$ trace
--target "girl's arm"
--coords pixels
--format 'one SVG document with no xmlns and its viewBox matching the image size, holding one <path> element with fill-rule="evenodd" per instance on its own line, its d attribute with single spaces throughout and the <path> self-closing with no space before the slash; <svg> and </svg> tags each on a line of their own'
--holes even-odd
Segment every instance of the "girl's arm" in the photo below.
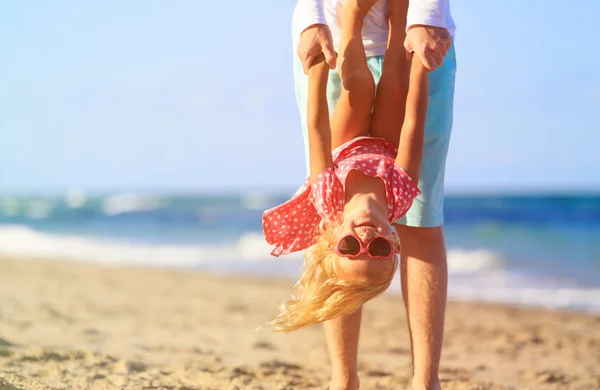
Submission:
<svg viewBox="0 0 600 390">
<path fill-rule="evenodd" d="M 417 56 L 412 55 L 408 92 L 406 102 L 406 107 L 403 125 L 401 130 L 396 163 L 405 170 L 414 181 L 418 182 L 422 163 L 424 136 L 424 131 L 428 102 L 428 72 L 423 65 L 421 61 Z"/>
<path fill-rule="evenodd" d="M 308 93 L 307 116 L 308 139 L 309 149 L 310 183 L 314 183 L 319 174 L 326 168 L 333 165 L 331 149 L 331 132 L 329 118 L 329 113 L 326 93 L 329 71 L 329 67 L 325 61 L 325 57 L 321 53 L 314 61 L 308 72 Z"/>
</svg>

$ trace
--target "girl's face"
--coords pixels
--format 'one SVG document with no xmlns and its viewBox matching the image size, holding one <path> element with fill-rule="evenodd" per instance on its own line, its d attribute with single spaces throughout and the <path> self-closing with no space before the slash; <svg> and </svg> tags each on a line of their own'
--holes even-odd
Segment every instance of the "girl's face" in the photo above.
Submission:
<svg viewBox="0 0 600 390">
<path fill-rule="evenodd" d="M 390 240 L 394 246 L 392 249 L 396 254 L 399 250 L 398 239 L 394 229 L 387 219 L 387 215 L 382 215 L 383 213 L 376 210 L 361 209 L 356 211 L 349 210 L 345 215 L 338 237 L 339 240 L 350 235 L 354 236 L 359 239 L 363 247 L 378 237 L 383 237 Z M 335 266 L 338 276 L 343 279 L 361 279 L 367 282 L 379 283 L 382 278 L 388 278 L 390 274 L 395 268 L 396 255 L 392 256 L 386 259 L 378 258 L 374 258 L 367 253 L 363 253 L 356 257 L 350 258 L 342 256 L 337 256 L 337 261 Z"/>
<path fill-rule="evenodd" d="M 366 243 L 373 238 L 373 235 L 377 235 L 385 237 L 393 236 L 395 232 L 392 226 L 387 219 L 387 215 L 376 209 L 363 209 L 359 210 L 350 210 L 345 213 L 340 235 L 344 236 L 349 234 L 353 234 L 357 236 Z"/>
</svg>

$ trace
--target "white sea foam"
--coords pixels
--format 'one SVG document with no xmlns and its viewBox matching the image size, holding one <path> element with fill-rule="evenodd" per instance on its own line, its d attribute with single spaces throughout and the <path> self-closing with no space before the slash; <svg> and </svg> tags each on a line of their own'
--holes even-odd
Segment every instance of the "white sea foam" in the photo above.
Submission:
<svg viewBox="0 0 600 390">
<path fill-rule="evenodd" d="M 260 234 L 248 234 L 240 238 L 237 242 L 226 245 L 196 245 L 144 244 L 71 235 L 51 234 L 38 231 L 26 226 L 0 225 L 0 254 L 15 256 L 30 256 L 44 258 L 53 258 L 100 262 L 108 264 L 134 264 L 156 266 L 164 266 L 187 267 L 222 261 L 250 261 L 271 260 L 270 249 Z M 298 258 L 299 254 L 290 256 Z"/>
<path fill-rule="evenodd" d="M 487 271 L 492 271 L 501 267 L 502 263 L 502 255 L 498 253 L 484 249 L 472 250 L 468 250 L 457 248 L 450 248 L 447 253 L 448 261 L 448 270 L 450 274 L 469 274 Z"/>
<path fill-rule="evenodd" d="M 476 301 L 495 302 L 529 306 L 538 306 L 550 308 L 573 309 L 583 310 L 593 312 L 600 312 L 600 288 L 558 288 L 500 287 L 487 286 L 484 288 L 477 288 L 462 285 L 464 286 L 453 286 L 449 290 L 449 295 L 451 299 L 463 301 Z"/>
<path fill-rule="evenodd" d="M 53 201 L 47 200 L 33 200 L 27 204 L 26 214 L 28 218 L 39 220 L 44 219 L 50 214 L 54 207 Z"/>
<path fill-rule="evenodd" d="M 189 267 L 197 268 L 222 266 L 230 270 L 238 269 L 243 272 L 256 269 L 274 274 L 280 273 L 290 276 L 290 270 L 297 270 L 301 262 L 301 254 L 297 253 L 280 258 L 274 258 L 269 255 L 270 249 L 260 233 L 248 233 L 235 242 L 216 245 L 188 245 L 142 244 L 70 235 L 49 234 L 35 230 L 26 226 L 0 225 L 0 256 L 23 256 L 39 258 L 97 262 L 109 265 L 123 264 L 148 266 Z M 501 255 L 491 251 L 479 250 L 449 249 L 448 254 L 448 263 L 451 276 L 449 296 L 454 299 L 472 301 L 486 301 L 563 308 L 575 308 L 600 312 L 600 289 L 566 288 L 559 286 L 552 288 L 532 288 L 522 285 L 507 285 L 506 280 L 510 278 L 509 273 L 503 268 L 504 262 Z M 398 291 L 398 283 L 394 283 L 392 290 Z M 452 283 L 453 278 L 462 281 L 459 283 Z"/>
<path fill-rule="evenodd" d="M 110 196 L 104 199 L 103 204 L 103 212 L 107 215 L 116 215 L 129 212 L 148 211 L 156 210 L 161 207 L 162 201 L 159 197 L 142 195 L 134 193 L 122 193 Z"/>
<path fill-rule="evenodd" d="M 272 205 L 272 198 L 269 194 L 256 192 L 257 193 L 246 193 L 242 198 L 242 204 L 246 209 L 251 210 L 264 210 L 268 208 Z"/>
<path fill-rule="evenodd" d="M 14 216 L 18 214 L 21 206 L 19 199 L 15 197 L 9 197 L 0 200 L 0 212 L 5 215 L 10 217 Z"/>
<path fill-rule="evenodd" d="M 22 214 L 31 219 L 38 220 L 46 218 L 52 211 L 55 207 L 55 201 L 48 199 L 34 199 L 26 201 L 23 201 L 15 197 L 8 197 L 0 200 L 0 213 L 6 216 L 13 217 Z"/>
<path fill-rule="evenodd" d="M 85 205 L 86 201 L 87 201 L 87 197 L 84 191 L 80 189 L 76 188 L 72 188 L 67 190 L 65 194 L 65 203 L 71 208 L 79 208 Z"/>
<path fill-rule="evenodd" d="M 22 256 L 31 256 L 51 258 L 64 258 L 112 263 L 129 263 L 155 265 L 189 266 L 200 265 L 205 262 L 224 261 L 271 261 L 270 248 L 260 233 L 246 233 L 234 243 L 215 245 L 193 245 L 141 244 L 128 242 L 70 235 L 50 234 L 38 231 L 23 225 L 0 225 L 0 254 Z M 501 256 L 493 252 L 485 251 L 469 251 L 458 249 L 448 251 L 449 271 L 456 274 L 475 273 L 495 269 L 501 265 Z M 283 257 L 279 260 L 302 257 L 300 252 Z"/>
</svg>

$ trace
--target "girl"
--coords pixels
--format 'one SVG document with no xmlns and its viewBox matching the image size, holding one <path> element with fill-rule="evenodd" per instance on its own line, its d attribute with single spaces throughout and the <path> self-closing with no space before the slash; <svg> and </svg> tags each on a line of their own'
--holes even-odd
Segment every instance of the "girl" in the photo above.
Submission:
<svg viewBox="0 0 600 390">
<path fill-rule="evenodd" d="M 343 89 L 330 121 L 326 93 L 329 68 L 321 55 L 308 72 L 308 133 L 310 156 L 310 175 L 303 186 L 288 202 L 264 212 L 263 228 L 267 242 L 276 246 L 272 253 L 276 256 L 306 249 L 304 272 L 296 285 L 293 299 L 283 304 L 279 315 L 266 326 L 272 330 L 288 332 L 354 312 L 367 301 L 384 292 L 390 284 L 398 265 L 399 241 L 391 223 L 407 212 L 419 191 L 417 187 L 422 156 L 424 126 L 427 106 L 428 74 L 419 59 L 406 60 L 403 47 L 408 0 L 388 0 L 388 13 L 390 31 L 384 65 L 376 97 L 374 79 L 368 67 L 361 35 L 363 19 L 376 0 L 348 0 L 343 7 L 339 67 Z M 406 111 L 397 109 L 406 106 Z"/>
</svg>

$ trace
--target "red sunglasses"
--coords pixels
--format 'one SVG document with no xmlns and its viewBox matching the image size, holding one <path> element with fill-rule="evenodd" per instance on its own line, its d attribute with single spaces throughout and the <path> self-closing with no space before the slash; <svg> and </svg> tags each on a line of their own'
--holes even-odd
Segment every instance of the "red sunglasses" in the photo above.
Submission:
<svg viewBox="0 0 600 390">
<path fill-rule="evenodd" d="M 375 259 L 389 259 L 393 257 L 396 252 L 394 248 L 394 243 L 386 238 L 380 236 L 376 236 L 363 246 L 362 241 L 356 236 L 351 234 L 340 239 L 334 249 L 338 256 L 354 259 L 361 255 L 366 253 L 368 257 Z"/>
</svg>

